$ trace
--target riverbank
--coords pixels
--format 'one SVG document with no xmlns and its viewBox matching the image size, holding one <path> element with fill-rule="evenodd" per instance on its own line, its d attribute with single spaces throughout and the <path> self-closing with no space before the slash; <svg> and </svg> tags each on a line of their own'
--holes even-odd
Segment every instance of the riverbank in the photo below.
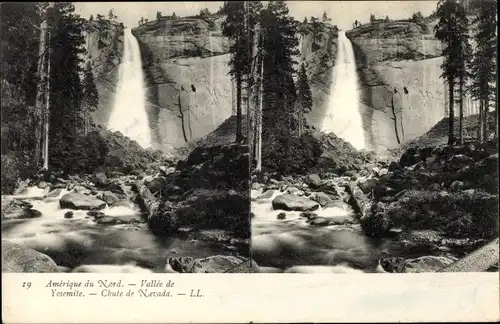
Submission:
<svg viewBox="0 0 500 324">
<path fill-rule="evenodd" d="M 2 236 L 5 247 L 3 254 L 4 264 L 2 271 L 22 272 L 226 272 L 248 259 L 249 254 L 249 233 L 243 229 L 248 225 L 248 208 L 241 204 L 219 211 L 207 207 L 236 196 L 236 201 L 248 201 L 244 189 L 216 172 L 214 159 L 217 155 L 229 165 L 241 167 L 240 163 L 245 164 L 241 146 L 222 145 L 217 147 L 197 148 L 185 159 L 176 163 L 166 164 L 157 163 L 155 172 L 137 170 L 125 175 L 121 173 L 107 174 L 100 172 L 88 175 L 77 175 L 47 174 L 43 177 L 29 180 L 12 195 L 2 195 Z M 144 190 L 149 192 L 151 201 L 144 201 Z M 201 217 L 213 222 L 200 222 Z M 214 183 L 227 184 L 215 188 Z M 154 210 L 147 207 L 153 205 L 158 207 Z M 217 153 L 205 156 L 208 151 Z M 200 172 L 202 163 L 206 167 Z M 239 181 L 237 176 L 230 180 Z"/>
<path fill-rule="evenodd" d="M 441 145 L 407 149 L 403 154 L 386 157 L 359 164 L 356 169 L 348 170 L 343 176 L 327 172 L 311 173 L 305 176 L 260 175 L 255 177 L 252 184 L 252 257 L 267 272 L 434 272 L 446 267 L 498 236 L 498 172 L 498 155 L 495 142 L 488 142 L 483 145 L 452 146 L 452 151 Z"/>
</svg>

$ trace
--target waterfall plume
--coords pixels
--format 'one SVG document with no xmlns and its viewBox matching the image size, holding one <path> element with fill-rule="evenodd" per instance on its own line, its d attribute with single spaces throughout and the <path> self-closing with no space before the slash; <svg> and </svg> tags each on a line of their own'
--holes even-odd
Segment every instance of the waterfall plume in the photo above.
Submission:
<svg viewBox="0 0 500 324">
<path fill-rule="evenodd" d="M 147 148 L 152 146 L 151 139 L 151 135 L 146 108 L 146 98 L 145 87 L 140 48 L 137 40 L 130 29 L 124 29 L 124 45 L 122 61 L 120 67 L 118 87 L 116 94 L 114 106 L 108 124 L 108 128 L 113 131 L 119 131 L 124 135 L 138 142 L 142 147 Z"/>
<path fill-rule="evenodd" d="M 345 31 L 339 31 L 338 38 L 338 50 L 336 63 L 333 69 L 333 75 L 328 109 L 322 123 L 322 131 L 327 133 L 332 132 L 341 138 L 352 144 L 357 150 L 366 148 L 364 130 L 362 120 L 359 110 L 359 97 L 355 59 L 354 52 L 351 42 L 346 36 Z"/>
</svg>

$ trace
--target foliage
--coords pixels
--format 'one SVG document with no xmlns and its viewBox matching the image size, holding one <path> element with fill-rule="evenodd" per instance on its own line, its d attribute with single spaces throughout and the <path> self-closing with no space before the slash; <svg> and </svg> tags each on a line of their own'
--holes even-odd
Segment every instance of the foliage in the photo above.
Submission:
<svg viewBox="0 0 500 324">
<path fill-rule="evenodd" d="M 375 15 L 374 14 L 370 14 L 370 23 L 373 23 L 371 24 L 375 23 L 376 19 Z"/>
<path fill-rule="evenodd" d="M 325 23 L 331 23 L 332 19 L 328 17 L 327 13 L 325 12 L 324 11 L 322 18 L 322 22 Z"/>
<path fill-rule="evenodd" d="M 454 90 L 458 78 L 458 83 L 463 85 L 466 79 L 465 70 L 466 63 L 469 58 L 468 54 L 469 50 L 468 39 L 468 22 L 465 10 L 460 4 L 453 0 L 444 0 L 439 3 L 437 11 L 437 16 L 439 17 L 439 21 L 435 28 L 435 37 L 442 42 L 443 46 L 442 53 L 444 60 L 441 66 L 443 72 L 441 76 L 448 82 L 450 100 L 449 101 L 449 144 L 454 144 Z"/>
<path fill-rule="evenodd" d="M 108 148 L 105 141 L 96 131 L 89 133 L 86 137 L 76 136 L 71 138 L 67 136 L 66 141 L 59 141 L 52 149 L 59 153 L 51 157 L 51 166 L 56 169 L 62 170 L 67 173 L 71 174 L 76 173 L 87 173 L 94 172 L 104 165 L 106 161 L 106 157 L 108 152 Z"/>
<path fill-rule="evenodd" d="M 297 83 L 297 105 L 298 109 L 297 113 L 298 123 L 298 128 L 299 137 L 302 133 L 302 129 L 305 122 L 304 116 L 312 110 L 313 101 L 312 100 L 312 94 L 309 83 L 304 63 L 302 63 L 298 74 Z"/>
<path fill-rule="evenodd" d="M 90 111 L 94 111 L 98 108 L 99 100 L 98 93 L 94 78 L 90 61 L 89 61 L 85 67 L 83 83 L 83 93 L 84 107 Z"/>
<path fill-rule="evenodd" d="M 294 67 L 297 62 L 293 59 L 298 55 L 297 24 L 295 20 L 289 15 L 289 11 L 284 1 L 270 1 L 267 7 L 262 12 L 262 26 L 264 35 L 264 39 L 263 43 L 264 53 L 263 116 L 264 142 L 266 133 L 270 131 L 281 129 L 283 131 L 293 134 L 295 129 L 293 129 L 294 103 L 296 99 L 296 91 L 293 77 L 295 73 Z"/>
<path fill-rule="evenodd" d="M 497 67 L 497 36 L 496 32 L 497 26 L 497 1 L 486 0 L 475 3 L 473 9 L 476 16 L 473 23 L 476 27 L 476 31 L 474 34 L 474 39 L 477 45 L 475 49 L 470 69 L 472 80 L 470 90 L 473 97 L 481 101 L 484 109 L 480 114 L 480 122 L 479 129 L 483 131 L 479 138 L 487 137 L 488 131 L 488 125 L 486 118 L 490 106 L 496 107 Z"/>
<path fill-rule="evenodd" d="M 199 15 L 197 15 L 201 18 L 206 18 L 210 16 L 211 14 L 208 8 L 203 8 L 205 9 L 201 9 Z"/>
<path fill-rule="evenodd" d="M 393 226 L 408 229 L 433 229 L 443 231 L 448 235 L 454 237 L 490 238 L 498 234 L 498 207 L 496 197 L 476 189 L 472 192 L 463 191 L 459 192 L 445 193 L 438 191 L 423 191 L 411 190 L 401 197 L 397 203 L 391 204 L 387 210 L 388 216 Z"/>
<path fill-rule="evenodd" d="M 413 14 L 410 21 L 414 22 L 416 22 L 414 23 L 419 22 L 424 18 L 421 12 L 419 11 L 415 13 L 413 13 Z"/>
<path fill-rule="evenodd" d="M 274 132 L 268 136 L 267 145 L 263 145 L 263 156 L 262 160 L 263 164 L 263 170 L 269 172 L 276 172 L 283 175 L 298 174 L 306 174 L 318 165 L 318 160 L 322 152 L 320 144 L 311 134 L 307 133 L 300 137 L 292 137 L 283 132 Z"/>
</svg>

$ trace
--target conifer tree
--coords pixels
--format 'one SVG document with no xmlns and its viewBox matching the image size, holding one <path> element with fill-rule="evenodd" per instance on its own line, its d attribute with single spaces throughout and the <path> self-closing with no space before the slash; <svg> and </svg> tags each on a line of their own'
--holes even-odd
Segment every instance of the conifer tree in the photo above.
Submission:
<svg viewBox="0 0 500 324">
<path fill-rule="evenodd" d="M 264 135 L 267 131 L 275 130 L 290 134 L 294 132 L 293 125 L 293 117 L 294 115 L 293 106 L 296 99 L 296 91 L 293 77 L 295 73 L 294 65 L 297 63 L 294 59 L 298 53 L 297 24 L 295 20 L 289 15 L 288 7 L 284 1 L 270 1 L 265 9 L 262 10 L 262 26 L 264 37 L 263 45 L 265 53 L 264 58 L 264 86 L 263 125 Z"/>
<path fill-rule="evenodd" d="M 473 37 L 476 43 L 476 47 L 473 56 L 471 67 L 471 92 L 473 97 L 479 101 L 478 141 L 482 142 L 488 134 L 488 124 L 487 119 L 489 107 L 492 102 L 496 108 L 497 66 L 497 36 L 496 32 L 497 24 L 497 2 L 493 0 L 482 0 L 474 3 L 473 10 L 476 17 L 473 22 L 476 31 Z M 496 120 L 495 136 L 498 136 L 498 112 L 496 112 Z"/>
<path fill-rule="evenodd" d="M 85 67 L 83 83 L 83 99 L 82 110 L 83 126 L 84 134 L 87 134 L 89 125 L 89 113 L 97 110 L 99 102 L 99 98 L 97 90 L 90 60 Z"/>
<path fill-rule="evenodd" d="M 298 99 L 298 132 L 299 138 L 303 133 L 303 131 L 305 114 L 311 111 L 312 107 L 312 94 L 309 83 L 304 63 L 302 63 L 298 74 L 297 85 L 298 95 L 297 93 Z"/>
<path fill-rule="evenodd" d="M 456 82 L 460 75 L 461 68 L 464 64 L 464 56 L 462 52 L 465 48 L 463 45 L 464 32 L 457 18 L 460 14 L 460 4 L 453 0 L 443 0 L 438 3 L 437 14 L 439 21 L 435 28 L 435 37 L 443 43 L 442 53 L 444 60 L 441 66 L 443 72 L 441 77 L 445 79 L 448 85 L 449 105 L 449 126 L 448 144 L 451 145 L 454 143 L 454 120 L 455 116 L 454 111 L 454 94 Z"/>
</svg>

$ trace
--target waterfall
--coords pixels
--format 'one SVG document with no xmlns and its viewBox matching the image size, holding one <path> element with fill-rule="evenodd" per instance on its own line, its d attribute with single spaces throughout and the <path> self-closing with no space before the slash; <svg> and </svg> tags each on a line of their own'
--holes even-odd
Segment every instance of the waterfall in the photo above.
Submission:
<svg viewBox="0 0 500 324">
<path fill-rule="evenodd" d="M 118 85 L 118 89 L 116 93 L 115 102 L 109 121 L 109 129 L 113 131 L 118 131 L 136 141 L 144 148 L 151 147 L 151 134 L 146 111 L 146 100 L 144 79 L 140 49 L 137 39 L 132 34 L 130 29 L 124 29 L 124 45 L 122 61 L 120 67 Z"/>
<path fill-rule="evenodd" d="M 330 99 L 328 109 L 323 120 L 322 129 L 323 132 L 333 132 L 339 137 L 351 143 L 357 149 L 361 149 L 365 148 L 365 141 L 364 130 L 361 116 L 359 110 L 359 94 L 357 84 L 357 77 L 354 51 L 351 43 L 344 31 L 339 31 L 338 36 L 338 47 L 337 60 L 333 72 Z"/>
</svg>

